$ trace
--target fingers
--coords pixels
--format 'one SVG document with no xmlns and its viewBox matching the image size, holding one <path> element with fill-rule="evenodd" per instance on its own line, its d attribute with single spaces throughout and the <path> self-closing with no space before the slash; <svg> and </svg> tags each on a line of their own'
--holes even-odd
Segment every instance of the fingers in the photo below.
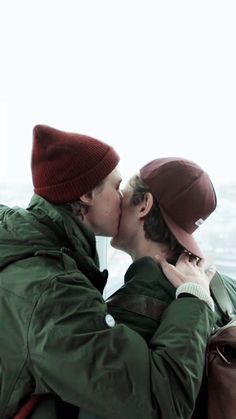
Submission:
<svg viewBox="0 0 236 419">
<path fill-rule="evenodd" d="M 200 258 L 190 253 L 186 252 L 182 254 L 185 255 L 185 258 L 181 258 L 182 260 L 182 262 L 191 264 L 193 266 L 198 266 L 199 268 L 203 268 L 205 264 L 205 260 L 204 258 Z"/>
<path fill-rule="evenodd" d="M 198 258 L 193 255 L 189 255 L 189 262 L 193 264 L 195 266 L 198 264 L 199 258 Z"/>
<path fill-rule="evenodd" d="M 181 254 L 178 259 L 178 262 L 183 262 L 185 263 L 189 261 L 189 255 L 190 257 L 189 253 L 185 252 L 181 253 Z"/>
<path fill-rule="evenodd" d="M 163 258 L 158 258 L 158 261 L 161 267 L 163 272 L 166 277 L 172 284 L 176 289 L 182 282 L 182 274 L 177 271 L 176 267 L 169 263 Z"/>
<path fill-rule="evenodd" d="M 209 286 L 210 282 L 214 275 L 216 271 L 216 267 L 214 265 L 210 265 L 205 273 L 205 259 L 200 259 L 184 251 L 179 257 L 177 262 L 175 266 L 167 262 L 167 260 L 161 255 L 156 255 L 154 259 L 158 262 L 161 267 L 164 274 L 169 281 L 176 288 L 183 283 L 189 282 L 193 282 L 197 283 L 205 288 L 209 291 Z"/>
<path fill-rule="evenodd" d="M 188 253 L 184 252 L 179 257 L 176 263 L 176 267 L 180 269 L 181 271 L 185 269 L 191 269 L 197 266 L 198 266 L 198 261 L 199 259 L 192 255 Z"/>
<path fill-rule="evenodd" d="M 206 259 L 204 258 L 198 260 L 198 265 L 200 268 L 204 268 L 206 261 Z"/>
<path fill-rule="evenodd" d="M 164 257 L 160 254 L 156 254 L 154 257 L 154 260 L 160 264 L 163 262 L 161 261 L 165 261 Z"/>
</svg>

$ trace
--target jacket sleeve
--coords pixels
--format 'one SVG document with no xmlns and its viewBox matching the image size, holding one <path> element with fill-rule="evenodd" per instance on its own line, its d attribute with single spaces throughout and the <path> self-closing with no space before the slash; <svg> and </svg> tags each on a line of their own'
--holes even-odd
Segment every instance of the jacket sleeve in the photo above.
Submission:
<svg viewBox="0 0 236 419">
<path fill-rule="evenodd" d="M 79 271 L 54 278 L 41 296 L 35 308 L 28 334 L 28 344 L 33 373 L 36 380 L 37 391 L 55 393 L 65 401 L 93 412 L 105 418 L 114 419 L 164 419 L 190 418 L 202 378 L 205 351 L 207 339 L 211 332 L 213 321 L 213 314 L 205 303 L 195 298 L 183 298 L 175 301 L 167 308 L 161 325 L 154 335 L 148 347 L 142 337 L 122 324 L 113 326 L 107 317 L 107 307 L 100 294 Z"/>
</svg>

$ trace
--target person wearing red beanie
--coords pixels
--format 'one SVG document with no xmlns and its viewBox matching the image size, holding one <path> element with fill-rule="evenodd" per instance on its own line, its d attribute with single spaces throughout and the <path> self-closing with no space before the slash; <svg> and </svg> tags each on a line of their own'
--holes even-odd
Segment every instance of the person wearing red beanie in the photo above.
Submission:
<svg viewBox="0 0 236 419">
<path fill-rule="evenodd" d="M 43 125 L 37 125 L 33 132 L 32 171 L 34 194 L 27 209 L 0 206 L 0 315 L 1 319 L 0 342 L 0 418 L 7 419 L 15 417 L 22 419 L 25 411 L 30 419 L 69 419 L 91 419 L 99 416 L 110 419 L 160 419 L 164 417 L 171 419 L 189 418 L 194 407 L 202 375 L 206 344 L 214 323 L 213 311 L 203 298 L 185 298 L 187 293 L 181 293 L 168 307 L 160 327 L 155 331 L 149 344 L 137 333 L 122 323 L 122 318 L 114 318 L 102 296 L 108 273 L 100 271 L 96 245 L 95 235 L 117 235 L 121 211 L 120 176 L 117 166 L 119 157 L 112 147 L 101 141 L 84 135 L 62 131 Z M 150 264 L 144 262 L 139 273 L 145 278 L 150 275 Z M 188 357 L 183 356 L 188 346 Z M 160 315 L 154 310 L 153 317 Z M 206 277 L 201 273 L 204 282 Z"/>
<path fill-rule="evenodd" d="M 34 188 L 34 192 L 49 202 L 57 205 L 62 204 L 73 203 L 73 207 L 78 214 L 78 208 L 89 226 L 93 228 L 96 235 L 109 236 L 116 235 L 118 226 L 120 214 L 120 196 L 119 187 L 121 180 L 120 174 L 117 167 L 119 161 L 119 157 L 116 151 L 109 145 L 101 141 L 85 135 L 63 131 L 44 125 L 36 125 L 33 131 L 33 143 L 31 165 L 32 177 Z M 99 187 L 103 181 L 103 187 Z M 87 208 L 90 211 L 82 211 Z"/>
<path fill-rule="evenodd" d="M 88 136 L 76 133 L 66 132 L 44 125 L 36 125 L 33 130 L 33 141 L 31 165 L 34 192 L 50 202 L 57 204 L 64 204 L 68 202 L 73 202 L 87 192 L 91 191 L 113 171 L 119 162 L 119 157 L 116 151 L 109 145 L 103 142 Z"/>
</svg>

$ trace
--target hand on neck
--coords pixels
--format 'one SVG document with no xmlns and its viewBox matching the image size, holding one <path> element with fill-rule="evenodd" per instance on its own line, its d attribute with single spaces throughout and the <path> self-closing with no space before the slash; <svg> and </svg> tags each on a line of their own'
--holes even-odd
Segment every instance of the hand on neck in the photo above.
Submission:
<svg viewBox="0 0 236 419">
<path fill-rule="evenodd" d="M 158 254 L 162 256 L 163 258 L 167 259 L 171 257 L 172 256 L 172 252 L 166 244 L 154 242 L 149 240 L 144 240 L 146 241 L 139 244 L 138 242 L 136 248 L 131 251 L 130 254 L 132 258 L 133 261 L 146 256 L 153 257 L 153 258 Z"/>
</svg>

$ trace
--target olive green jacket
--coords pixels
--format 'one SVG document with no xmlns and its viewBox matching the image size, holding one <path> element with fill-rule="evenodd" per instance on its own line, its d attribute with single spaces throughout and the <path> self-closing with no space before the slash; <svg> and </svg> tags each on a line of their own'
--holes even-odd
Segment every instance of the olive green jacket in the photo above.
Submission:
<svg viewBox="0 0 236 419">
<path fill-rule="evenodd" d="M 175 297 L 175 289 L 165 277 L 162 271 L 152 258 L 147 257 L 135 261 L 129 268 L 126 273 L 123 286 L 107 300 L 110 313 L 124 323 L 144 337 L 148 344 L 151 340 L 153 335 L 156 331 L 162 320 L 164 311 Z M 236 280 L 223 274 L 220 274 L 222 280 L 234 307 L 234 317 L 236 310 Z M 202 418 L 206 413 L 205 386 L 205 380 L 204 382 L 194 410 L 194 418 Z M 215 330 L 219 327 L 221 327 L 228 323 L 230 319 L 226 313 L 220 307 L 216 299 L 215 308 Z M 159 319 L 154 314 L 160 311 Z M 221 295 L 221 303 L 224 301 Z M 146 269 L 149 265 L 149 270 Z"/>
<path fill-rule="evenodd" d="M 176 290 L 166 278 L 160 268 L 151 257 L 145 257 L 133 262 L 125 274 L 124 285 L 108 298 L 107 302 L 109 307 L 109 311 L 115 318 L 124 323 L 144 337 L 148 343 L 156 331 L 162 320 L 163 312 L 167 307 L 175 298 L 175 292 Z M 236 307 L 236 281 L 228 276 L 220 274 L 234 307 Z M 215 305 L 215 326 L 221 327 L 228 322 L 224 317 L 216 303 Z M 155 315 L 160 308 L 160 315 Z"/>
<path fill-rule="evenodd" d="M 172 303 L 165 312 L 161 325 L 153 335 L 148 346 L 141 336 L 123 324 L 113 325 L 112 318 L 107 316 L 108 309 L 101 295 L 108 273 L 99 271 L 94 234 L 75 218 L 67 207 L 52 205 L 36 195 L 32 200 L 27 210 L 0 206 L 0 316 L 1 320 L 0 339 L 0 419 L 11 419 L 30 393 L 56 395 L 60 402 L 55 417 L 72 418 L 78 416 L 80 407 L 108 419 L 154 419 L 166 418 L 170 419 L 190 417 L 198 391 L 203 369 L 204 353 L 208 336 L 211 332 L 214 321 L 212 313 L 205 303 L 195 298 L 180 298 Z M 41 413 L 41 419 L 52 417 L 50 410 Z M 66 413 L 67 406 L 71 413 Z"/>
</svg>

